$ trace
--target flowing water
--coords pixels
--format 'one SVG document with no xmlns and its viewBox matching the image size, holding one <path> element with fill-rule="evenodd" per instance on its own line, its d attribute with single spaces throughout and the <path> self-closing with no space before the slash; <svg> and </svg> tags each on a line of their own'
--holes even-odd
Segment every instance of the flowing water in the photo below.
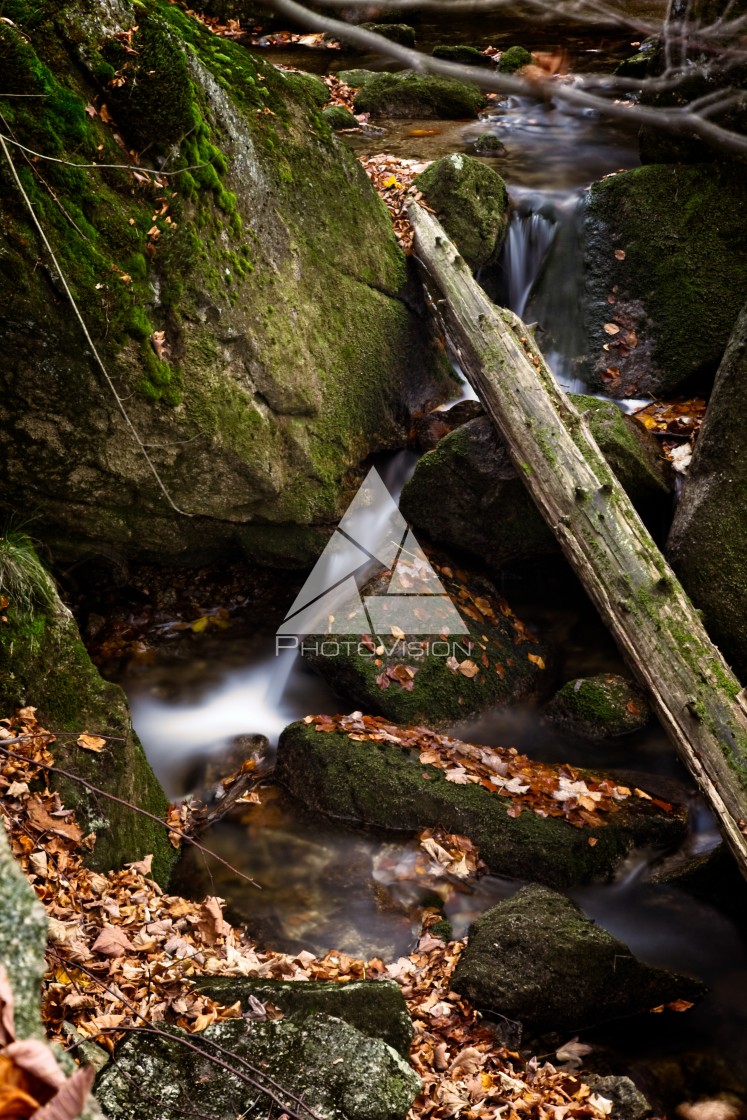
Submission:
<svg viewBox="0 0 747 1120">
<path fill-rule="evenodd" d="M 260 895 L 218 866 L 194 859 L 183 868 L 184 889 L 217 891 L 266 944 L 279 948 L 337 949 L 363 957 L 399 955 L 412 947 L 424 905 L 438 895 L 458 937 L 482 910 L 514 892 L 520 884 L 491 877 L 457 886 L 419 874 L 417 849 L 409 837 L 362 835 L 311 820 L 279 791 L 272 788 L 241 817 L 213 828 L 209 844 L 264 886 Z M 539 319 L 549 360 L 562 384 L 574 389 L 573 360 L 580 347 L 576 314 L 580 258 L 576 214 L 581 191 L 596 177 L 637 162 L 633 131 L 586 114 L 567 114 L 552 103 L 539 107 L 516 97 L 494 104 L 479 122 L 388 122 L 379 134 L 364 134 L 351 141 L 364 154 L 386 151 L 408 158 L 431 159 L 454 152 L 471 152 L 477 135 L 493 131 L 506 144 L 506 154 L 485 159 L 507 179 L 512 199 L 511 222 L 502 258 L 486 284 L 520 315 Z M 190 647 L 189 657 L 167 648 L 151 663 L 123 675 L 136 727 L 156 771 L 171 796 L 187 793 L 204 759 L 226 753 L 238 736 L 264 734 L 270 755 L 285 725 L 310 712 L 334 713 L 345 705 L 290 651 L 275 657 L 274 631 L 293 599 L 279 578 L 275 606 L 249 635 L 208 637 Z M 672 887 L 647 882 L 655 853 L 639 853 L 619 881 L 572 892 L 585 911 L 626 942 L 643 960 L 703 977 L 713 990 L 701 1007 L 664 1031 L 650 1021 L 632 1033 L 622 1026 L 594 1036 L 628 1058 L 632 1068 L 648 1057 L 691 1051 L 706 1055 L 714 1071 L 724 1054 L 733 1067 L 746 1062 L 747 960 L 743 928 L 733 915 Z M 534 758 L 642 772 L 676 790 L 691 803 L 691 852 L 706 851 L 717 842 L 716 830 L 659 727 L 600 748 L 550 732 L 537 708 L 524 706 L 490 713 L 453 731 L 473 741 L 515 746 Z M 534 28 L 531 42 L 525 29 L 494 18 L 454 31 L 435 21 L 418 24 L 421 43 L 460 41 L 553 48 L 560 42 L 577 72 L 630 54 L 630 38 L 601 27 L 580 29 Z M 602 671 L 624 671 L 608 638 L 585 603 L 530 604 L 524 613 L 559 643 L 562 679 Z M 411 452 L 399 452 L 384 463 L 385 482 L 396 499 L 417 460 Z M 331 51 L 282 54 L 282 60 L 311 69 L 329 68 Z M 383 60 L 341 55 L 333 59 L 334 70 L 352 64 L 382 66 Z M 535 298 L 536 280 L 546 268 L 542 299 Z M 643 17 L 661 6 L 642 3 L 637 12 Z M 426 138 L 413 135 L 419 128 L 431 131 Z"/>
</svg>

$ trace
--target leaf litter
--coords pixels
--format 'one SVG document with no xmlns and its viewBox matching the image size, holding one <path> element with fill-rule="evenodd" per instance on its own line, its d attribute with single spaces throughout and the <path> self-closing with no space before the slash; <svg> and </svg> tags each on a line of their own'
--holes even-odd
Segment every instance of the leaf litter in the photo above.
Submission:
<svg viewBox="0 0 747 1120">
<path fill-rule="evenodd" d="M 484 1120 L 506 1114 L 506 1120 L 599 1120 L 609 1114 L 610 1102 L 591 1090 L 574 1068 L 584 1049 L 573 1040 L 557 1056 L 564 1068 L 501 1046 L 477 1010 L 451 989 L 451 976 L 467 940 L 443 941 L 429 931 L 442 916 L 438 909 L 427 911 L 415 951 L 389 963 L 375 957 L 366 962 L 334 950 L 319 958 L 310 952 L 284 953 L 263 949 L 224 919 L 219 897 L 196 902 L 165 893 L 150 876 L 152 855 L 105 875 L 85 868 L 82 855 L 94 844 L 46 783 L 46 773 L 36 764 L 53 765 L 52 736 L 38 724 L 33 708 L 24 708 L 13 719 L 0 721 L 0 739 L 26 737 L 0 765 L 0 808 L 11 846 L 48 914 L 50 929 L 48 967 L 43 984 L 43 1016 L 50 1039 L 68 1044 L 71 1031 L 112 1051 L 122 1033 L 143 1023 L 173 1023 L 197 1035 L 212 1023 L 242 1016 L 240 1004 L 226 1007 L 195 990 L 195 978 L 209 974 L 290 980 L 392 980 L 400 985 L 416 1029 L 410 1059 L 424 1084 L 411 1112 L 411 1120 Z M 353 737 L 417 746 L 429 760 L 436 755 L 444 767 L 463 769 L 470 782 L 489 772 L 498 792 L 520 802 L 528 795 L 523 777 L 534 781 L 534 793 L 566 814 L 579 789 L 557 786 L 572 795 L 556 801 L 542 786 L 542 770 L 513 751 L 474 747 L 421 729 L 403 729 L 357 714 L 344 718 Z M 467 878 L 481 871 L 478 852 L 467 838 L 427 829 L 418 838 L 415 874 Z M 598 815 L 614 806 L 614 791 L 585 784 Z M 328 717 L 308 717 L 320 731 L 338 729 Z M 282 1014 L 269 1004 L 252 1012 L 272 1019 Z M 67 1120 L 72 1113 L 59 1112 L 53 1120 Z M 577 783 L 570 767 L 564 779 Z"/>
</svg>

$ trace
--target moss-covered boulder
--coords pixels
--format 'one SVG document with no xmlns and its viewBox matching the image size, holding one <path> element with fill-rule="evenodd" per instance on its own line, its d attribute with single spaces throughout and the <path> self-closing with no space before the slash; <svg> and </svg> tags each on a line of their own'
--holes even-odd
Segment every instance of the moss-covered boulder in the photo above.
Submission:
<svg viewBox="0 0 747 1120">
<path fill-rule="evenodd" d="M 96 360 L 7 165 L 0 170 L 0 317 L 5 345 L 0 363 L 0 507 L 35 511 L 35 533 L 77 554 L 88 551 L 185 560 L 224 555 L 227 547 L 261 551 L 270 532 L 275 558 L 297 558 L 299 528 L 337 519 L 345 472 L 374 450 L 403 445 L 409 407 L 447 394 L 443 362 L 431 363 L 417 316 L 402 301 L 407 270 L 385 210 L 354 155 L 339 143 L 319 110 L 327 91 L 317 77 L 282 72 L 238 43 L 219 38 L 168 0 L 64 3 L 40 6 L 9 0 L 0 29 L 4 93 L 36 96 L 0 98 L 0 108 L 15 138 L 37 152 L 76 164 L 128 165 L 128 150 L 141 151 L 132 171 L 44 162 L 44 180 L 22 159 L 17 172 L 57 257 L 110 381 Z M 164 485 L 162 492 L 133 428 Z M 159 179 L 136 168 L 165 168 Z"/>
<path fill-rule="evenodd" d="M 371 22 L 360 25 L 365 29 L 379 35 L 383 38 L 403 46 L 411 48 L 415 46 L 416 37 L 414 28 L 410 25 L 402 23 L 372 23 Z"/>
<path fill-rule="evenodd" d="M 513 73 L 527 65 L 533 64 L 533 55 L 525 48 L 516 44 L 502 52 L 498 61 L 498 70 L 505 73 Z"/>
<path fill-rule="evenodd" d="M 475 86 L 455 80 L 434 75 L 423 75 L 411 72 L 395 73 L 382 73 L 367 81 L 356 95 L 354 105 L 356 112 L 368 112 L 375 117 L 426 119 L 458 119 L 475 118 L 486 103 L 483 93 Z"/>
<path fill-rule="evenodd" d="M 545 709 L 546 717 L 555 725 L 570 734 L 593 740 L 599 740 L 630 734 L 643 728 L 651 719 L 651 711 L 647 700 L 642 690 L 629 680 L 616 674 L 600 674 L 595 676 L 568 681 L 553 697 Z"/>
<path fill-rule="evenodd" d="M 460 154 L 454 154 L 435 161 L 416 178 L 416 186 L 428 204 L 436 213 L 445 230 L 473 271 L 495 260 L 501 248 L 507 229 L 508 194 L 504 180 L 491 167 L 473 157 Z"/>
<path fill-rule="evenodd" d="M 687 166 L 648 166 L 610 176 L 592 186 L 583 217 L 585 274 L 582 310 L 588 345 L 584 369 L 590 386 L 620 398 L 649 392 L 658 396 L 712 381 L 744 298 L 747 281 L 747 235 L 742 218 L 747 202 L 747 185 L 742 170 L 714 164 Z"/>
<path fill-rule="evenodd" d="M 263 1120 L 274 1106 L 296 1112 L 298 1099 L 320 1120 L 403 1120 L 421 1086 L 420 1079 L 398 1053 L 378 1039 L 370 1038 L 339 1018 L 317 1013 L 299 1022 L 291 1018 L 248 1024 L 242 1019 L 209 1027 L 200 1037 L 200 1047 L 187 1048 L 193 1037 L 175 1027 L 168 1030 L 169 1037 L 132 1034 L 116 1048 L 114 1061 L 101 1073 L 96 1084 L 96 1095 L 105 1115 L 113 1120 L 181 1120 L 185 1112 L 212 1115 L 219 1100 L 221 1116 L 242 1116 L 250 1120 Z M 229 1070 L 212 1060 L 217 1052 L 210 1043 L 231 1055 Z M 272 1090 L 276 1106 L 262 1090 L 263 1084 Z"/>
<path fill-rule="evenodd" d="M 287 727 L 279 740 L 277 776 L 289 792 L 312 811 L 360 827 L 417 833 L 424 828 L 439 826 L 451 832 L 467 835 L 477 846 L 481 857 L 494 874 L 536 881 L 561 888 L 608 877 L 633 848 L 648 845 L 664 848 L 676 845 L 686 835 L 686 813 L 676 810 L 668 813 L 644 798 L 627 798 L 602 827 L 579 828 L 565 820 L 525 810 L 516 815 L 509 798 L 491 792 L 481 784 L 459 784 L 446 779 L 444 770 L 420 760 L 420 751 L 396 742 L 360 740 L 337 731 L 316 730 L 314 725 L 298 722 Z M 582 778 L 591 771 L 577 771 Z"/>
<path fill-rule="evenodd" d="M 483 133 L 474 140 L 474 149 L 479 155 L 492 156 L 499 156 L 504 155 L 508 152 L 505 146 L 498 136 L 493 133 Z"/>
<path fill-rule="evenodd" d="M 9 600 L 0 623 L 0 708 L 7 719 L 18 707 L 35 706 L 39 722 L 57 737 L 51 748 L 55 764 L 104 791 L 101 795 L 58 773 L 49 778 L 67 808 L 75 808 L 84 833 L 96 832 L 96 844 L 86 863 L 102 872 L 153 854 L 153 877 L 165 886 L 176 854 L 168 839 L 165 827 L 137 812 L 137 807 L 164 819 L 169 804 L 153 773 L 132 727 L 126 699 L 120 687 L 103 680 L 88 655 L 71 614 L 63 605 L 27 542 L 6 538 L 0 539 L 0 584 Z M 75 741 L 83 731 L 107 738 L 99 754 L 79 747 Z M 109 794 L 133 805 L 134 809 L 103 796 Z M 13 579 L 12 570 L 21 567 L 23 576 Z M 25 597 L 22 591 L 24 585 L 29 589 Z"/>
<path fill-rule="evenodd" d="M 747 679 L 747 633 L 744 622 L 747 611 L 747 552 L 744 543 L 747 538 L 747 451 L 745 447 L 744 418 L 747 407 L 747 311 L 746 307 L 741 312 L 719 370 L 705 418 L 675 514 L 667 546 L 668 555 L 679 577 L 697 607 L 701 609 L 709 632 L 744 683 Z"/>
<path fill-rule="evenodd" d="M 245 1013 L 252 1010 L 252 998 L 279 1008 L 285 1016 L 300 1021 L 320 1013 L 341 1019 L 367 1036 L 380 1039 L 404 1057 L 408 1056 L 414 1032 L 401 987 L 393 981 L 352 981 L 344 984 L 333 981 L 297 981 L 257 980 L 244 977 L 202 977 L 196 979 L 196 988 L 228 1007 L 239 1001 Z"/>
<path fill-rule="evenodd" d="M 426 722 L 431 726 L 444 726 L 492 708 L 546 691 L 548 649 L 519 619 L 486 579 L 434 561 L 436 575 L 449 597 L 443 609 L 450 613 L 454 603 L 467 632 L 446 635 L 407 633 L 397 626 L 399 600 L 394 597 L 391 631 L 374 638 L 365 634 L 330 635 L 318 634 L 308 635 L 301 643 L 302 656 L 347 703 L 399 722 Z M 386 572 L 366 585 L 362 596 L 386 597 L 390 576 Z"/>
<path fill-rule="evenodd" d="M 431 53 L 433 57 L 439 59 L 463 65 L 488 66 L 493 65 L 490 57 L 471 45 L 465 44 L 441 44 L 434 47 Z"/>
<path fill-rule="evenodd" d="M 359 122 L 351 111 L 340 105 L 335 105 L 324 108 L 323 115 L 327 122 L 334 131 L 340 131 L 359 127 Z"/>
<path fill-rule="evenodd" d="M 701 982 L 646 965 L 636 959 L 628 947 L 586 917 L 573 901 L 541 886 L 528 886 L 482 915 L 469 929 L 468 944 L 452 976 L 452 987 L 481 1007 L 522 1023 L 527 1033 L 536 1037 L 553 1031 L 568 1033 L 603 1022 L 645 1012 L 678 999 L 693 1001 L 705 993 Z"/>
<path fill-rule="evenodd" d="M 469 421 L 440 440 L 434 450 L 423 456 L 401 494 L 400 509 L 418 533 L 445 549 L 454 549 L 487 565 L 495 573 L 513 561 L 560 552 L 554 537 L 533 503 L 490 419 L 484 416 Z M 644 520 L 655 533 L 668 517 L 673 489 L 671 469 L 662 456 L 655 437 L 627 417 L 613 404 L 589 397 L 573 395 L 573 403 L 583 413 L 600 448 Z"/>
</svg>

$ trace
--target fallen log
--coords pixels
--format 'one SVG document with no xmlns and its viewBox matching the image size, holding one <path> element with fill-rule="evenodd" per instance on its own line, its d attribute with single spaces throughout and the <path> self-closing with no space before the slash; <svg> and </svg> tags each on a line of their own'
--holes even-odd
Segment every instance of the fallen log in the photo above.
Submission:
<svg viewBox="0 0 747 1120">
<path fill-rule="evenodd" d="M 700 618 L 600 452 L 585 419 L 557 386 L 529 330 L 516 315 L 492 304 L 435 218 L 415 203 L 409 213 L 415 232 L 414 251 L 464 372 L 506 444 L 518 472 L 633 671 L 648 692 L 666 731 L 716 816 L 743 874 L 747 878 L 747 704 L 741 685 L 709 637 Z"/>
</svg>

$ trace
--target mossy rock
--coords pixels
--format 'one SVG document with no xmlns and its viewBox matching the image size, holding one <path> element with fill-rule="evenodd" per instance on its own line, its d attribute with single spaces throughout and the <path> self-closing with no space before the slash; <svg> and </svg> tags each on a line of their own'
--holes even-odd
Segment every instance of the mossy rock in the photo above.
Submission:
<svg viewBox="0 0 747 1120">
<path fill-rule="evenodd" d="M 0 374 L 0 425 L 6 445 L 0 464 L 0 506 L 7 511 L 34 509 L 35 533 L 67 557 L 95 554 L 202 562 L 240 548 L 246 530 L 284 528 L 276 536 L 278 553 L 295 529 L 334 523 L 341 511 L 348 470 L 373 452 L 403 446 L 409 410 L 450 394 L 450 374 L 425 337 L 425 323 L 405 304 L 406 266 L 387 213 L 355 156 L 333 136 L 319 109 L 327 89 L 317 77 L 286 74 L 234 42 L 221 39 L 168 0 L 47 5 L 42 15 L 20 14 L 17 26 L 0 23 L 0 56 L 12 62 L 12 91 L 44 94 L 37 98 L 0 98 L 2 111 L 19 142 L 62 161 L 121 164 L 124 157 L 115 135 L 144 152 L 140 164 L 181 171 L 158 187 L 112 168 L 89 171 L 60 163 L 45 164 L 46 187 L 25 163 L 18 172 L 51 243 L 97 348 L 174 506 L 168 503 L 96 365 L 51 264 L 35 267 L 45 254 L 11 176 L 0 172 L 0 314 L 7 355 Z M 113 121 L 86 111 L 97 93 Z M 122 36 L 135 26 L 136 56 L 124 52 Z M 110 87 L 112 67 L 121 72 L 123 85 Z M 160 330 L 169 349 L 155 353 Z"/>
<path fill-rule="evenodd" d="M 390 41 L 405 47 L 414 48 L 416 40 L 415 31 L 413 27 L 409 25 L 401 23 L 365 23 L 360 26 L 367 30 L 373 32 Z"/>
<path fill-rule="evenodd" d="M 484 133 L 477 137 L 474 142 L 474 151 L 481 155 L 492 156 L 499 156 L 507 154 L 507 150 L 500 138 L 493 133 Z"/>
<path fill-rule="evenodd" d="M 668 557 L 695 606 L 701 610 L 708 630 L 743 683 L 747 682 L 747 634 L 744 623 L 747 607 L 747 552 L 743 544 L 747 536 L 747 468 L 744 426 L 744 417 L 747 406 L 747 310 L 742 309 L 719 370 L 703 426 L 676 511 L 667 545 Z"/>
<path fill-rule="evenodd" d="M 354 88 L 361 88 L 373 79 L 381 76 L 381 72 L 364 69 L 348 69 L 339 71 L 335 76 L 344 83 Z"/>
<path fill-rule="evenodd" d="M 356 112 L 368 112 L 375 117 L 428 119 L 464 119 L 477 117 L 479 110 L 487 103 L 483 93 L 475 86 L 448 78 L 406 72 L 394 74 L 383 73 L 371 79 L 356 94 L 354 105 Z"/>
<path fill-rule="evenodd" d="M 359 123 L 353 113 L 343 106 L 337 105 L 327 107 L 323 112 L 323 115 L 332 129 L 338 131 L 351 129 L 359 127 Z"/>
<path fill-rule="evenodd" d="M 382 637 L 380 646 L 363 644 L 360 634 L 336 635 L 311 634 L 302 639 L 301 650 L 303 658 L 347 702 L 401 723 L 426 721 L 433 726 L 445 726 L 484 711 L 541 693 L 546 689 L 548 653 L 546 646 L 522 624 L 488 581 L 476 575 L 444 566 L 437 567 L 438 576 L 468 631 L 444 639 L 412 635 Z M 386 596 L 388 576 L 376 577 L 364 590 L 362 595 Z M 407 688 L 390 675 L 401 666 L 414 674 Z M 480 611 L 475 601 L 486 605 L 486 611 Z M 472 667 L 462 672 L 456 665 Z M 392 622 L 397 619 L 395 606 Z"/>
<path fill-rule="evenodd" d="M 466 44 L 442 44 L 434 47 L 431 53 L 434 58 L 464 65 L 485 66 L 492 66 L 491 59 L 481 51 L 474 47 Z"/>
<path fill-rule="evenodd" d="M 46 913 L 12 853 L 4 826 L 0 826 L 0 963 L 5 969 L 13 994 L 15 1006 L 15 1028 L 18 1039 L 42 1036 L 43 1031 L 40 1007 L 42 978 L 47 970 L 46 954 L 48 929 Z"/>
<path fill-rule="evenodd" d="M 468 155 L 453 154 L 434 162 L 416 178 L 416 185 L 428 204 L 436 213 L 445 230 L 473 271 L 495 260 L 502 246 L 507 229 L 508 194 L 504 181 L 490 166 Z"/>
<path fill-rule="evenodd" d="M 287 79 L 294 92 L 298 92 L 307 99 L 310 105 L 320 108 L 326 106 L 330 98 L 330 91 L 322 79 L 317 75 L 303 71 L 287 71 Z"/>
<path fill-rule="evenodd" d="M 617 76 L 642 80 L 646 78 L 652 63 L 658 53 L 658 42 L 652 38 L 644 41 L 633 55 L 619 63 L 614 72 Z"/>
<path fill-rule="evenodd" d="M 434 544 L 481 561 L 496 574 L 507 565 L 530 558 L 559 553 L 559 546 L 534 504 L 489 419 L 483 416 L 469 421 L 440 440 L 434 450 L 423 456 L 401 494 L 400 510 L 416 531 Z M 585 396 L 572 396 L 573 403 L 585 416 L 596 441 L 639 513 L 653 530 L 661 527 L 670 510 L 673 485 L 671 470 L 662 457 L 656 439 L 624 415 L 614 404 Z"/>
<path fill-rule="evenodd" d="M 510 802 L 477 784 L 460 785 L 447 781 L 442 770 L 419 762 L 419 752 L 384 743 L 356 741 L 339 732 L 316 731 L 314 727 L 298 721 L 285 729 L 280 738 L 277 763 L 277 779 L 306 807 L 329 818 L 365 828 L 417 833 L 424 828 L 439 826 L 467 836 L 477 845 L 480 855 L 492 873 L 562 888 L 608 877 L 633 848 L 644 846 L 671 848 L 684 838 L 687 826 L 685 810 L 666 813 L 645 799 L 627 799 L 605 825 L 594 829 L 577 828 L 565 821 L 524 811 L 517 818 L 509 815 Z"/>
<path fill-rule="evenodd" d="M 252 998 L 279 1008 L 285 1016 L 299 1021 L 320 1013 L 341 1019 L 368 1037 L 380 1039 L 406 1058 L 409 1053 L 414 1030 L 400 986 L 392 981 L 352 981 L 345 984 L 333 981 L 295 981 L 259 980 L 242 977 L 197 977 L 196 988 L 226 1006 L 231 1006 L 238 1001 L 244 1011 L 251 1011 Z"/>
<path fill-rule="evenodd" d="M 514 73 L 527 65 L 532 64 L 534 60 L 532 54 L 525 48 L 521 46 L 515 45 L 502 52 L 498 61 L 498 70 L 504 73 Z"/>
<path fill-rule="evenodd" d="M 185 1112 L 213 1115 L 218 1100 L 222 1116 L 243 1116 L 250 1120 L 264 1120 L 273 1104 L 260 1088 L 264 1075 L 274 1081 L 273 1091 L 293 1109 L 290 1093 L 302 1097 L 305 1107 L 321 1120 L 403 1120 L 421 1087 L 420 1079 L 401 1056 L 379 1039 L 370 1038 L 339 1018 L 317 1013 L 299 1022 L 291 1018 L 248 1024 L 242 1019 L 209 1027 L 200 1037 L 200 1048 L 186 1048 L 193 1037 L 177 1028 L 167 1028 L 168 1037 L 132 1034 L 116 1048 L 114 1061 L 103 1070 L 96 1082 L 95 1095 L 105 1115 L 117 1120 L 181 1120 Z M 236 1059 L 232 1070 L 222 1069 L 212 1060 L 216 1052 L 211 1043 Z M 245 1063 L 259 1071 L 248 1084 L 235 1075 L 234 1069 L 250 1071 Z"/>
<path fill-rule="evenodd" d="M 595 676 L 568 681 L 554 696 L 545 709 L 546 716 L 554 724 L 570 734 L 593 740 L 600 740 L 629 734 L 642 729 L 651 720 L 651 711 L 647 700 L 641 689 L 627 679 L 614 674 L 600 674 Z"/>
<path fill-rule="evenodd" d="M 660 396 L 711 384 L 747 290 L 747 235 L 742 218 L 747 202 L 747 185 L 741 170 L 710 164 L 687 166 L 648 166 L 610 176 L 592 186 L 583 217 L 585 275 L 582 311 L 589 346 L 584 367 L 590 387 L 618 397 L 638 396 L 645 392 Z M 618 328 L 612 335 L 604 326 Z"/>
<path fill-rule="evenodd" d="M 697 1000 L 706 991 L 699 981 L 646 965 L 636 959 L 628 947 L 586 917 L 573 901 L 541 886 L 527 886 L 482 915 L 469 929 L 468 944 L 452 976 L 452 987 L 480 1007 L 522 1023 L 528 1035 L 535 1037 L 552 1032 L 568 1033 L 611 1020 L 642 1013 L 678 999 Z"/>
<path fill-rule="evenodd" d="M 137 812 L 137 807 L 164 820 L 169 804 L 132 729 L 127 702 L 120 687 L 103 680 L 89 657 L 72 616 L 57 598 L 51 605 L 36 604 L 32 610 L 20 610 L 11 602 L 4 613 L 8 621 L 0 625 L 0 707 L 7 718 L 17 708 L 34 705 L 40 724 L 58 737 L 50 749 L 57 765 L 104 791 L 101 795 L 60 774 L 51 774 L 50 783 L 59 793 L 65 808 L 75 808 L 84 833 L 96 832 L 96 846 L 85 862 L 94 869 L 104 872 L 153 854 L 153 877 L 165 887 L 176 857 L 164 827 Z M 75 744 L 79 734 L 85 731 L 108 738 L 100 754 L 84 750 Z M 105 793 L 132 804 L 135 809 L 107 798 Z"/>
</svg>

